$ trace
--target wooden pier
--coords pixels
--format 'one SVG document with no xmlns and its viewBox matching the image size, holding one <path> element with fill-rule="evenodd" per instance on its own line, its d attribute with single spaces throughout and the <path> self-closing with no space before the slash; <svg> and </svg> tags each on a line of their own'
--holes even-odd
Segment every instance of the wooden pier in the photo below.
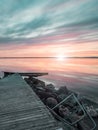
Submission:
<svg viewBox="0 0 98 130">
<path fill-rule="evenodd" d="M 32 73 L 28 72 L 30 73 L 21 72 L 23 73 L 13 72 L 4 72 L 4 77 L 8 77 L 6 76 L 11 75 L 17 73 L 22 76 L 37 77 L 40 76 L 48 75 L 48 73 L 42 72 L 44 73 L 40 72 L 42 73 L 37 72 L 39 73 L 35 72 L 37 73 L 31 72 Z"/>
<path fill-rule="evenodd" d="M 22 78 L 19 74 L 13 74 L 15 75 L 10 75 L 0 80 L 0 130 L 64 130 L 59 126 L 58 126 L 56 121 L 46 107 L 41 101 L 38 97 L 33 91 L 30 87 Z"/>
</svg>

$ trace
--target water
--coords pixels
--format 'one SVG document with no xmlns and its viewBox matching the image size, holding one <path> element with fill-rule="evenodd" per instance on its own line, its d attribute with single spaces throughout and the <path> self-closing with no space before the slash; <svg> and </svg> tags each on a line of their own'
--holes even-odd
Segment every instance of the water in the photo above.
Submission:
<svg viewBox="0 0 98 130">
<path fill-rule="evenodd" d="M 57 87 L 61 87 L 59 86 L 65 85 L 70 89 L 81 93 L 82 94 L 97 101 L 98 99 L 98 88 L 97 90 L 98 84 L 98 59 L 96 58 L 66 58 L 62 59 L 58 58 L 10 58 L 6 59 L 0 59 L 0 71 L 4 71 L 19 72 L 46 72 L 50 73 L 46 76 L 39 77 L 39 79 L 43 80 L 47 83 L 52 83 Z"/>
</svg>

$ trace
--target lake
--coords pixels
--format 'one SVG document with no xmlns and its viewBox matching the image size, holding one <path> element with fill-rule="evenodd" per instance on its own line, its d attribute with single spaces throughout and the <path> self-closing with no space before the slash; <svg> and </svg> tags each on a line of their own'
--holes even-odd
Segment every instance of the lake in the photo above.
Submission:
<svg viewBox="0 0 98 130">
<path fill-rule="evenodd" d="M 98 58 L 1 58 L 0 61 L 0 71 L 20 72 L 48 72 L 48 75 L 39 77 L 39 78 L 47 83 L 53 83 L 57 88 L 61 86 L 65 85 L 70 89 L 80 93 L 91 98 L 96 101 L 98 100 Z M 1 74 L 2 76 L 2 73 Z"/>
</svg>

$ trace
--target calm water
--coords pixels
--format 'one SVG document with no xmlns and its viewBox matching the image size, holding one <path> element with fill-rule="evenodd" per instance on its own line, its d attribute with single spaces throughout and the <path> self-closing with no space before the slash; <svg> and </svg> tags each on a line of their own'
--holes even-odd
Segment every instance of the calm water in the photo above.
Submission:
<svg viewBox="0 0 98 130">
<path fill-rule="evenodd" d="M 57 87 L 59 87 L 63 85 L 66 85 L 68 88 L 84 94 L 84 95 L 89 97 L 97 101 L 98 97 L 98 59 L 96 58 L 83 58 L 79 59 L 73 58 L 58 59 L 54 58 L 20 58 L 16 58 L 14 59 L 0 59 L 0 71 L 4 71 L 19 72 L 46 72 L 50 73 L 46 76 L 39 77 L 40 79 L 45 81 L 47 83 L 52 83 Z"/>
</svg>

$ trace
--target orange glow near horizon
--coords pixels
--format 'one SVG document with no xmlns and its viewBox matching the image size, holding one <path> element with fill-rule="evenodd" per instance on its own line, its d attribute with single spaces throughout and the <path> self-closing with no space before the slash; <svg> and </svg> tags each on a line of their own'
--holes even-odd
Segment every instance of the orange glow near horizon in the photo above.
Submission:
<svg viewBox="0 0 98 130">
<path fill-rule="evenodd" d="M 97 74 L 98 76 L 98 60 L 94 59 L 68 59 L 58 60 L 54 58 L 49 59 L 45 58 L 46 59 L 42 58 L 36 59 L 29 58 L 27 59 L 0 59 L 0 67 L 1 71 L 8 71 L 23 72 L 21 71 L 26 72 L 42 72 L 63 73 L 69 72 L 71 73 L 75 72 L 73 73 L 82 73 L 93 74 Z"/>
<path fill-rule="evenodd" d="M 98 46 L 97 42 L 93 42 L 81 43 L 65 43 L 61 42 L 59 43 L 54 43 L 48 44 L 50 43 L 44 44 L 42 43 L 38 44 L 34 45 L 36 44 L 32 44 L 28 45 L 30 44 L 17 45 L 19 44 L 15 45 L 10 44 L 9 46 L 4 45 L 0 46 L 0 57 L 55 57 L 59 55 L 62 55 L 63 53 L 63 57 L 87 57 L 98 56 Z"/>
</svg>

